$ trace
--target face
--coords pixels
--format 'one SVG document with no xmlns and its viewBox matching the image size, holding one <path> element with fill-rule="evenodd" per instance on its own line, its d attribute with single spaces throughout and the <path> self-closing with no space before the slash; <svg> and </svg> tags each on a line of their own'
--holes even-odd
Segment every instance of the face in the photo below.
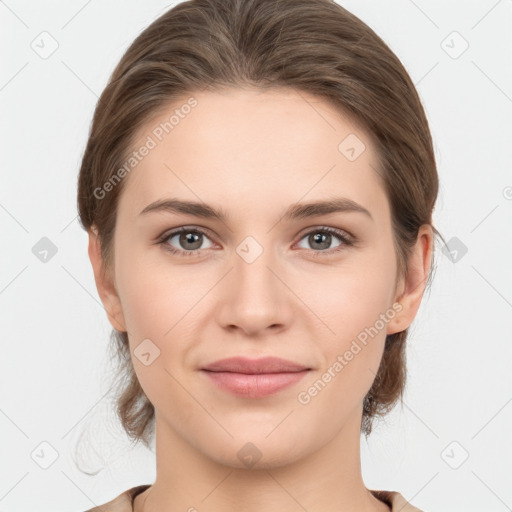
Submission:
<svg viewBox="0 0 512 512">
<path fill-rule="evenodd" d="M 156 409 L 158 428 L 214 460 L 235 467 L 244 466 L 238 451 L 251 442 L 262 455 L 261 464 L 282 465 L 315 452 L 335 438 L 347 423 L 361 420 L 363 399 L 375 378 L 383 352 L 386 335 L 402 330 L 396 286 L 400 282 L 392 235 L 390 207 L 378 173 L 378 158 L 368 132 L 321 99 L 287 89 L 268 91 L 234 89 L 193 94 L 194 108 L 182 108 L 189 96 L 162 110 L 138 132 L 134 150 L 145 144 L 150 148 L 126 177 L 117 212 L 113 275 L 120 309 L 115 321 L 128 331 L 134 367 L 142 388 Z M 223 380 L 203 370 L 219 359 L 239 356 L 252 359 L 270 356 L 286 359 L 308 369 L 293 376 L 283 373 L 279 376 L 227 378 L 230 390 L 218 384 Z M 157 209 L 157 201 L 198 202 L 202 209 L 171 205 Z M 162 128 L 177 108 L 181 114 L 171 130 Z M 299 206 L 328 201 L 336 208 L 304 208 Z M 213 211 L 224 214 L 223 218 L 205 214 Z M 271 386 L 289 382 L 279 390 Z"/>
</svg>

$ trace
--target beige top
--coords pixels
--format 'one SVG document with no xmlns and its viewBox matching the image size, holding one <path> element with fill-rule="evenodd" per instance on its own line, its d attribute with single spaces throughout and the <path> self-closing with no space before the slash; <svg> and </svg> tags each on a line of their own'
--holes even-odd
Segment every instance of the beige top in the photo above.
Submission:
<svg viewBox="0 0 512 512">
<path fill-rule="evenodd" d="M 139 494 L 145 491 L 151 485 L 140 485 L 127 490 L 112 500 L 100 506 L 88 510 L 85 512 L 132 512 L 134 498 Z M 390 506 L 392 512 L 423 512 L 412 505 L 399 493 L 395 491 L 373 490 L 369 490 L 375 497 Z"/>
</svg>

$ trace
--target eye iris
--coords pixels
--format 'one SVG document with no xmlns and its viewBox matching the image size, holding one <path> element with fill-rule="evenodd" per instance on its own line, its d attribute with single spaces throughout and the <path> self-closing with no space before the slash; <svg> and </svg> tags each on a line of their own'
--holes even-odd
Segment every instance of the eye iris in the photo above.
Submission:
<svg viewBox="0 0 512 512">
<path fill-rule="evenodd" d="M 185 244 L 190 243 L 194 246 L 190 247 L 189 245 L 188 249 L 193 250 L 198 249 L 201 245 L 201 237 L 202 235 L 198 233 L 186 232 L 181 234 L 179 239 L 180 245 L 184 246 L 182 247 L 187 247 Z"/>
<path fill-rule="evenodd" d="M 318 243 L 322 246 L 316 248 L 323 249 L 328 249 L 330 245 L 332 235 L 331 235 L 327 233 L 315 233 L 309 237 L 310 243 L 312 243 L 313 248 L 315 243 Z"/>
</svg>

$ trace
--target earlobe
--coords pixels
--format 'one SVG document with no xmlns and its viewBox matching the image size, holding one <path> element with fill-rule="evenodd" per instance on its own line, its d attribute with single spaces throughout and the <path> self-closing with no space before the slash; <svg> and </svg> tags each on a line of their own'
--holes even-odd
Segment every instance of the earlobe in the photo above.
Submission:
<svg viewBox="0 0 512 512">
<path fill-rule="evenodd" d="M 394 302 L 400 304 L 400 310 L 394 318 L 387 325 L 387 335 L 402 331 L 410 326 L 415 317 L 420 306 L 425 289 L 432 262 L 433 248 L 433 231 L 430 225 L 425 224 L 420 227 L 418 234 L 416 243 L 412 250 L 408 260 L 408 268 L 407 275 L 401 279 L 398 293 Z"/>
<path fill-rule="evenodd" d="M 107 271 L 101 253 L 101 243 L 96 229 L 93 225 L 88 232 L 89 239 L 88 252 L 90 261 L 93 268 L 94 276 L 97 289 L 110 323 L 117 330 L 121 332 L 126 332 L 126 328 L 120 300 L 113 280 L 112 273 Z"/>
</svg>

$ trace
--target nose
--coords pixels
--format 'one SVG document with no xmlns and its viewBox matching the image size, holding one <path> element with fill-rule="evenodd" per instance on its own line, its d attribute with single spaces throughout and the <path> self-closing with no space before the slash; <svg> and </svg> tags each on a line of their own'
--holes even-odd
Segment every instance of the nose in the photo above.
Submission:
<svg viewBox="0 0 512 512">
<path fill-rule="evenodd" d="M 272 251 L 260 246 L 249 240 L 238 247 L 233 259 L 233 267 L 229 273 L 224 279 L 220 291 L 219 307 L 217 311 L 219 323 L 226 329 L 235 330 L 239 329 L 248 336 L 264 335 L 268 330 L 276 331 L 283 328 L 289 323 L 292 313 L 292 306 L 290 302 L 291 294 L 285 283 L 286 279 L 284 268 L 276 259 Z"/>
</svg>

